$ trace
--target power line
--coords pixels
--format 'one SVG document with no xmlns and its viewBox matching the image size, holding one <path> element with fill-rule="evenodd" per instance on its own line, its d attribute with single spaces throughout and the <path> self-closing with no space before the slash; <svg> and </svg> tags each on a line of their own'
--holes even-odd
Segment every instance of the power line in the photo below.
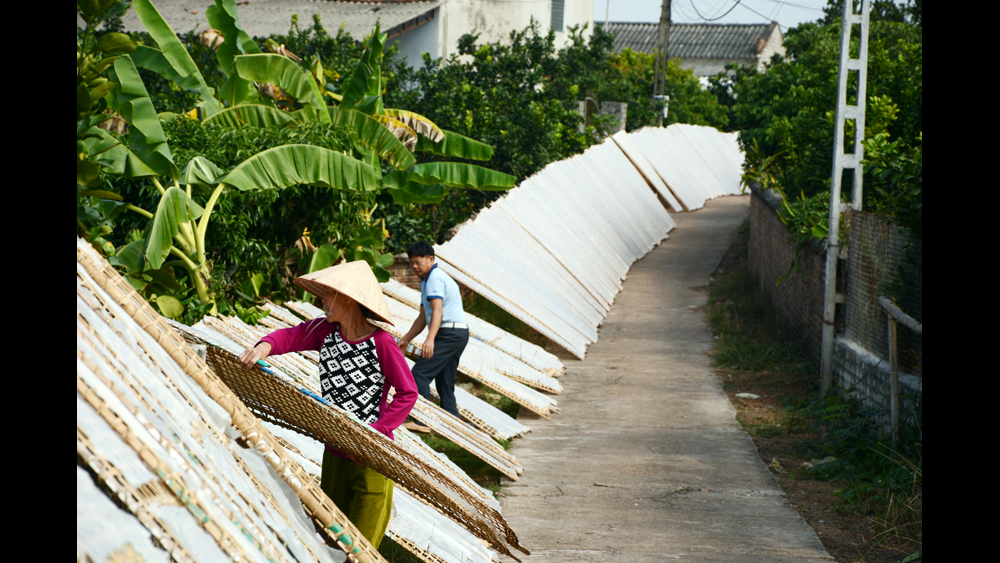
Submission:
<svg viewBox="0 0 1000 563">
<path fill-rule="evenodd" d="M 777 3 L 800 8 L 813 10 L 818 12 L 822 12 L 823 10 L 819 8 L 786 2 L 782 0 L 767 0 Z"/>
<path fill-rule="evenodd" d="M 694 0 L 690 0 L 692 6 L 695 10 L 699 17 L 700 17 L 705 21 L 714 21 L 720 19 L 725 16 L 729 14 L 736 6 L 740 5 L 741 0 L 737 0 L 735 5 L 734 5 L 727 11 L 721 15 L 717 17 L 713 18 L 707 18 L 703 15 L 700 12 L 694 3 Z"/>
</svg>

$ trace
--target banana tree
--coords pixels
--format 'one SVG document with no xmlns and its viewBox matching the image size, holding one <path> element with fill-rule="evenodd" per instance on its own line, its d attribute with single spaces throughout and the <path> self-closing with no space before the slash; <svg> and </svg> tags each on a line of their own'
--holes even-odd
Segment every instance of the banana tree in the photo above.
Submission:
<svg viewBox="0 0 1000 563">
<path fill-rule="evenodd" d="M 126 203 L 125 208 L 150 220 L 144 234 L 119 252 L 123 264 L 143 267 L 142 260 L 153 270 L 159 269 L 169 255 L 190 272 L 200 301 L 213 304 L 212 313 L 216 314 L 215 299 L 209 288 L 211 273 L 206 257 L 205 239 L 213 208 L 228 188 L 244 191 L 278 189 L 299 185 L 308 185 L 357 191 L 371 191 L 379 188 L 377 171 L 373 167 L 338 152 L 309 145 L 282 145 L 251 156 L 226 172 L 204 157 L 195 157 L 181 169 L 175 165 L 158 119 L 133 61 L 126 55 L 114 61 L 114 78 L 118 85 L 111 103 L 130 124 L 130 151 L 155 174 L 149 180 L 160 194 L 156 210 L 148 210 Z M 193 187 L 210 194 L 202 205 L 195 201 Z M 166 180 L 166 188 L 160 181 L 160 177 Z"/>
<path fill-rule="evenodd" d="M 202 96 L 200 116 L 205 122 L 231 126 L 284 127 L 307 121 L 337 123 L 355 132 L 358 141 L 352 156 L 373 168 L 378 188 L 387 191 L 397 203 L 437 203 L 453 188 L 471 188 L 487 190 L 504 190 L 513 186 L 514 177 L 481 167 L 462 163 L 416 163 L 415 151 L 465 159 L 488 160 L 492 155 L 492 147 L 452 132 L 442 130 L 427 118 L 408 111 L 382 107 L 382 92 L 385 86 L 381 66 L 386 37 L 377 23 L 360 59 L 338 89 L 327 80 L 340 77 L 323 68 L 321 60 L 313 56 L 304 67 L 280 46 L 268 46 L 272 53 L 262 53 L 241 28 L 235 2 L 231 0 L 215 0 L 206 15 L 213 28 L 222 31 L 225 40 L 217 51 L 218 64 L 228 78 L 219 98 L 214 97 L 176 37 L 148 0 L 136 0 L 137 13 L 161 49 L 141 48 L 136 54 L 140 66 L 155 71 Z M 389 261 L 381 252 L 387 232 L 373 227 L 369 231 L 383 233 L 374 245 L 353 244 L 347 250 L 363 253 L 379 278 L 388 276 L 379 263 Z M 279 108 L 269 96 L 257 94 L 255 86 L 278 93 L 278 97 L 294 104 L 289 111 Z M 382 179 L 382 163 L 388 166 L 389 173 Z M 368 236 L 360 232 L 354 234 L 367 240 Z"/>
</svg>

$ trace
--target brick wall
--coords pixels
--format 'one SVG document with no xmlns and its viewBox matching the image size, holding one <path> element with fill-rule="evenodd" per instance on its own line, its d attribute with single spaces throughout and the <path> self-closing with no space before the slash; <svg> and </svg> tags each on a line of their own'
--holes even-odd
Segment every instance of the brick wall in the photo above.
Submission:
<svg viewBox="0 0 1000 563">
<path fill-rule="evenodd" d="M 748 249 L 750 270 L 760 283 L 761 289 L 768 297 L 774 311 L 795 338 L 806 345 L 816 364 L 820 363 L 825 281 L 825 242 L 812 241 L 799 257 L 801 272 L 796 269 L 777 286 L 776 282 L 788 271 L 794 254 L 794 246 L 789 243 L 790 237 L 777 212 L 781 197 L 771 190 L 761 191 L 751 184 L 750 231 Z M 834 386 L 877 410 L 874 420 L 888 430 L 890 395 L 889 362 L 883 353 L 880 357 L 851 339 L 852 330 L 844 331 L 843 304 L 838 306 L 833 355 L 832 373 Z M 922 395 L 922 378 L 901 370 L 899 374 L 900 411 L 901 419 L 910 423 L 915 421 L 915 396 Z M 878 324 L 885 331 L 884 311 Z M 838 273 L 846 272 L 846 263 L 838 266 Z"/>
<path fill-rule="evenodd" d="M 414 273 L 409 264 L 409 260 L 406 254 L 394 255 L 394 264 L 388 268 L 394 280 L 420 292 L 420 278 Z"/>
<path fill-rule="evenodd" d="M 823 318 L 826 249 L 819 244 L 810 244 L 799 258 L 799 266 L 777 286 L 776 282 L 789 270 L 795 250 L 785 226 L 781 221 L 776 210 L 781 198 L 771 190 L 763 192 L 751 185 L 750 228 L 748 247 L 748 259 L 751 271 L 760 284 L 761 289 L 768 297 L 774 310 L 793 337 L 807 346 L 811 356 L 818 364 L 820 359 Z"/>
</svg>

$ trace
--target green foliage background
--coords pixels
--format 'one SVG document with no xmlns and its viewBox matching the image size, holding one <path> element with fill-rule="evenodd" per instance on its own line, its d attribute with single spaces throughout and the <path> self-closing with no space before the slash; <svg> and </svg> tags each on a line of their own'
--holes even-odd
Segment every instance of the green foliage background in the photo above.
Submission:
<svg viewBox="0 0 1000 563">
<path fill-rule="evenodd" d="M 785 38 L 786 56 L 774 55 L 765 73 L 744 67 L 730 67 L 730 74 L 713 77 L 710 89 L 729 113 L 729 130 L 740 131 L 740 141 L 746 153 L 745 178 L 763 184 L 773 182 L 789 203 L 787 217 L 801 224 L 795 231 L 805 237 L 825 238 L 828 207 L 816 203 L 829 200 L 841 28 L 837 1 L 831 1 L 826 18 L 790 29 Z M 921 233 L 922 161 L 922 29 L 918 10 L 888 3 L 876 2 L 870 19 L 866 89 L 864 208 L 891 216 L 916 233 Z M 855 71 L 847 90 L 848 104 L 857 104 L 857 84 Z M 845 152 L 853 152 L 853 123 L 847 122 Z M 845 200 L 850 197 L 852 181 L 846 174 L 841 187 Z M 858 37 L 852 38 L 851 57 L 857 57 Z"/>
<path fill-rule="evenodd" d="M 396 56 L 389 64 L 393 79 L 385 95 L 387 106 L 412 108 L 444 128 L 478 139 L 496 148 L 490 167 L 515 176 L 519 182 L 553 162 L 584 151 L 611 131 L 611 118 L 591 118 L 585 129 L 577 104 L 588 97 L 596 101 L 627 102 L 627 131 L 656 124 L 662 105 L 653 101 L 653 56 L 627 51 L 613 55 L 613 36 L 597 26 L 589 38 L 584 38 L 584 27 L 570 27 L 568 46 L 556 49 L 554 32 L 543 33 L 535 22 L 525 29 L 511 33 L 507 41 L 479 44 L 477 35 L 467 34 L 460 38 L 458 52 L 445 60 L 424 56 L 423 65 L 416 71 Z M 454 191 L 439 205 L 414 205 L 404 209 L 385 200 L 382 210 L 390 233 L 412 233 L 407 240 L 392 237 L 386 245 L 395 252 L 403 252 L 411 239 L 421 238 L 442 243 L 448 230 L 503 194 L 464 190 Z M 680 68 L 677 60 L 669 61 L 665 90 L 672 98 L 667 123 L 682 122 L 724 127 L 727 123 L 726 111 L 710 92 L 702 90 L 692 71 Z"/>
</svg>

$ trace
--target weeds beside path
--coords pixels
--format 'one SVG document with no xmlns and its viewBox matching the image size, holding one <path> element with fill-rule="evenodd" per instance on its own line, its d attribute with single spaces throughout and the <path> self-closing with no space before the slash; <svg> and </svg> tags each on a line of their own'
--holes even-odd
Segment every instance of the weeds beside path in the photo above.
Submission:
<svg viewBox="0 0 1000 563">
<path fill-rule="evenodd" d="M 737 411 L 737 419 L 752 437 L 761 458 L 786 492 L 788 501 L 816 531 L 827 551 L 839 562 L 917 562 L 922 545 L 922 478 L 919 427 L 904 439 L 898 454 L 869 434 L 864 409 L 838 397 L 819 400 L 816 369 L 804 348 L 793 341 L 774 317 L 746 264 L 749 223 L 745 223 L 713 277 L 707 313 L 718 344 L 713 356 L 726 393 Z M 811 469 L 806 464 L 823 459 L 834 460 Z"/>
</svg>

